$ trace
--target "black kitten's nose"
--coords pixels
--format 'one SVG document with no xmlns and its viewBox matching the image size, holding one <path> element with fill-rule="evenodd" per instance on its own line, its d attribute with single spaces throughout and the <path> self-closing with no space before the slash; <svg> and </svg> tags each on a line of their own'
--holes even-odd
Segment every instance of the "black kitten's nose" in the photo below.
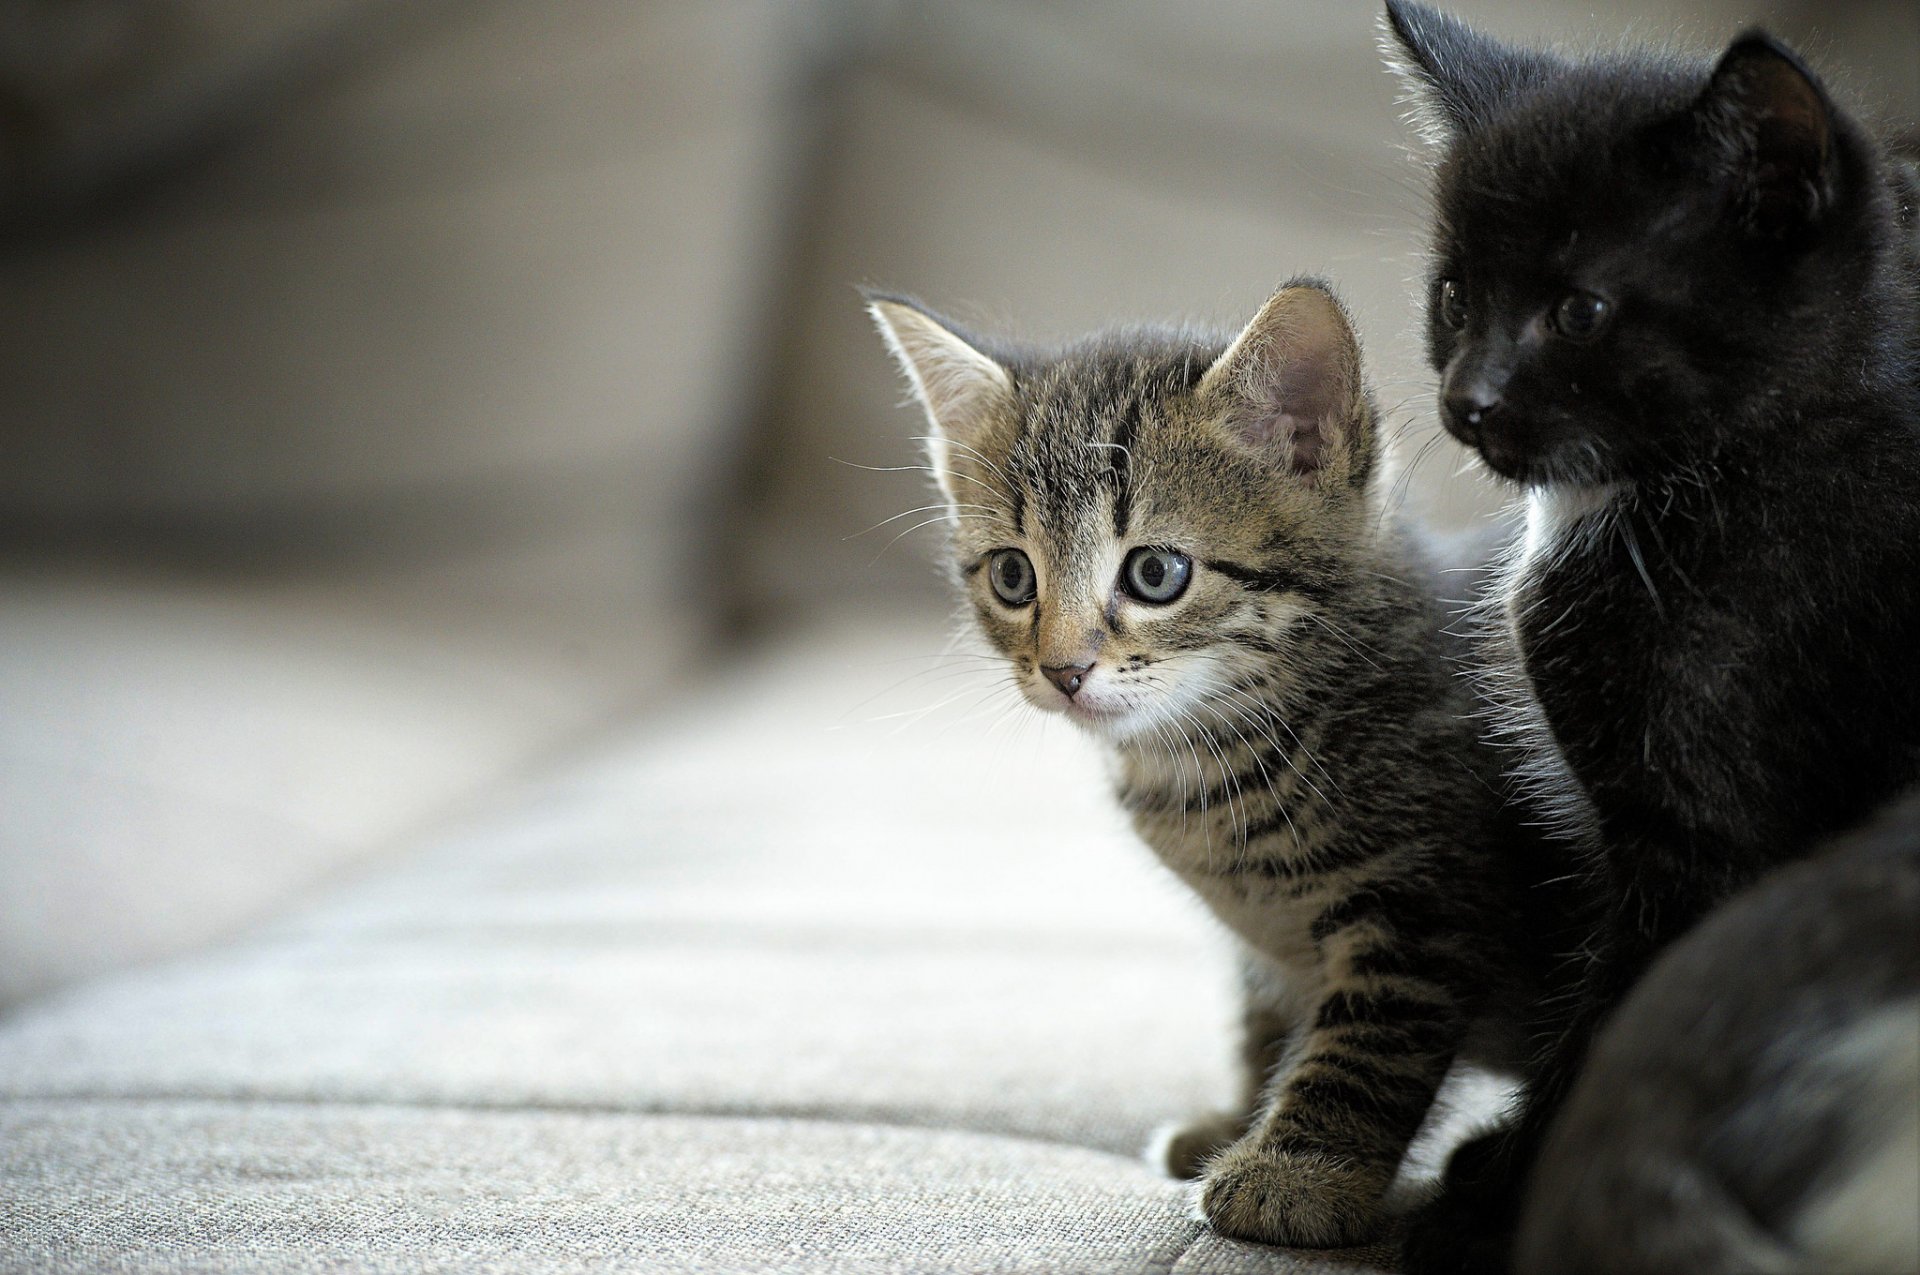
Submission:
<svg viewBox="0 0 1920 1275">
<path fill-rule="evenodd" d="M 1444 405 L 1448 415 L 1457 425 L 1476 436 L 1501 406 L 1502 398 L 1499 391 L 1481 382 L 1475 382 L 1462 387 L 1450 388 L 1445 395 Z"/>
<path fill-rule="evenodd" d="M 1074 696 L 1080 688 L 1086 675 L 1093 665 L 1082 666 L 1043 666 L 1042 671 L 1051 682 L 1070 698 Z"/>
</svg>

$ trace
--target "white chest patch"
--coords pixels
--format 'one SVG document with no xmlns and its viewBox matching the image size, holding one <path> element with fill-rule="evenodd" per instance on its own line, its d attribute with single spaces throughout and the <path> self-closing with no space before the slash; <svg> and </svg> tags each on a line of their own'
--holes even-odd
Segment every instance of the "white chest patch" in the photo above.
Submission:
<svg viewBox="0 0 1920 1275">
<path fill-rule="evenodd" d="M 1523 573 L 1558 556 L 1579 538 L 1589 534 L 1600 524 L 1599 515 L 1611 507 L 1619 490 L 1612 484 L 1574 487 L 1541 487 L 1528 489 L 1525 526 L 1518 566 Z"/>
</svg>

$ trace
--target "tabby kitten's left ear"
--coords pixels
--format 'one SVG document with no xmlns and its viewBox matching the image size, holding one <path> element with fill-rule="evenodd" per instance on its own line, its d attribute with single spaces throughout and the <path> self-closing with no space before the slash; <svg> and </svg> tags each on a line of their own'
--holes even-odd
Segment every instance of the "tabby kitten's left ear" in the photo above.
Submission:
<svg viewBox="0 0 1920 1275">
<path fill-rule="evenodd" d="M 1012 401 L 1012 380 L 1006 368 L 945 322 L 909 299 L 866 293 L 867 307 L 882 337 L 908 379 L 930 425 L 927 452 L 938 484 L 950 503 L 957 503 L 952 465 L 954 449 L 978 452 L 989 425 Z"/>
<path fill-rule="evenodd" d="M 1373 445 L 1371 415 L 1362 379 L 1358 343 L 1343 309 L 1327 291 L 1313 284 L 1293 284 L 1279 290 L 1200 379 L 1199 395 L 1214 402 L 1225 426 L 1240 443 L 1284 466 L 1307 484 L 1316 487 L 1363 487 L 1370 471 Z"/>
<path fill-rule="evenodd" d="M 1692 110 L 1693 123 L 1719 164 L 1734 180 L 1743 219 L 1755 233 L 1775 237 L 1817 220 L 1834 199 L 1836 182 L 1834 111 L 1820 83 L 1793 52 L 1757 28 L 1735 40 L 1724 53 Z"/>
</svg>

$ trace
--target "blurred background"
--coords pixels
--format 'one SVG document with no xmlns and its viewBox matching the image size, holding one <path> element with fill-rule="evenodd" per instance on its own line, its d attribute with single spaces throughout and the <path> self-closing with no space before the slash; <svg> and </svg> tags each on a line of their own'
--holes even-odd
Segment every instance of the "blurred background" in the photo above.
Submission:
<svg viewBox="0 0 1920 1275">
<path fill-rule="evenodd" d="M 859 534 L 927 495 L 911 437 L 922 430 L 857 303 L 856 283 L 900 288 L 992 329 L 1044 338 L 1140 317 L 1239 323 L 1289 274 L 1329 276 L 1353 305 L 1403 457 L 1395 485 L 1412 512 L 1458 526 L 1493 503 L 1433 433 L 1414 327 L 1424 179 L 1376 48 L 1372 0 L 1055 0 L 411 0 L 10 0 L 0 8 L 0 1004 L 226 933 L 444 820 L 599 733 L 698 703 L 744 649 L 906 617 L 937 640 L 944 609 L 930 528 L 888 543 L 918 516 Z M 1458 1 L 1453 8 L 1512 37 L 1608 43 L 1627 33 L 1711 49 L 1753 19 L 1800 43 L 1850 100 L 1893 118 L 1920 118 L 1920 8 L 1910 0 Z"/>
</svg>

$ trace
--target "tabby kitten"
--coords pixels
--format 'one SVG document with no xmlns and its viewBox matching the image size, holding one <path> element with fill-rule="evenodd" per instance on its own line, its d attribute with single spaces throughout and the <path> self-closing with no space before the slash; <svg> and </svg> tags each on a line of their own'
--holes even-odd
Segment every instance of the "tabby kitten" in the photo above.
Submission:
<svg viewBox="0 0 1920 1275">
<path fill-rule="evenodd" d="M 1663 955 L 1608 1023 L 1546 1144 L 1527 1193 L 1515 1262 L 1522 1275 L 1882 1275 L 1920 1271 L 1920 801 L 1871 834 L 1781 871 L 1726 904 Z"/>
<path fill-rule="evenodd" d="M 1282 289 L 1233 340 L 1160 329 L 1109 333 L 1046 356 L 975 340 L 910 301 L 873 296 L 870 310 L 932 423 L 931 464 L 948 504 L 955 581 L 1028 703 L 1067 718 L 1108 746 L 1120 799 L 1141 836 L 1237 937 L 1245 953 L 1244 1084 L 1237 1108 L 1187 1128 L 1165 1150 L 1170 1171 L 1200 1178 L 1199 1210 L 1221 1233 L 1276 1243 L 1327 1247 L 1357 1241 L 1376 1229 L 1380 1201 L 1457 1051 L 1496 1054 L 1529 974 L 1507 826 L 1426 582 L 1378 507 L 1375 419 L 1349 320 L 1326 290 L 1302 283 Z"/>
<path fill-rule="evenodd" d="M 1589 881 L 1602 920 L 1583 948 L 1592 957 L 1565 998 L 1518 1124 L 1455 1153 L 1445 1192 L 1409 1234 L 1408 1264 L 1417 1272 L 1502 1269 L 1524 1173 L 1598 1026 L 1655 954 L 1726 896 L 1874 811 L 1920 772 L 1920 310 L 1915 173 L 1845 114 L 1793 53 L 1757 31 L 1735 40 L 1713 64 L 1655 51 L 1581 60 L 1503 46 L 1420 4 L 1387 0 L 1391 41 L 1439 143 L 1429 333 L 1445 428 L 1526 494 L 1528 530 L 1497 601 L 1512 680 L 1510 722 L 1531 736 L 1529 770 L 1558 779 L 1562 808 L 1595 844 Z"/>
</svg>

